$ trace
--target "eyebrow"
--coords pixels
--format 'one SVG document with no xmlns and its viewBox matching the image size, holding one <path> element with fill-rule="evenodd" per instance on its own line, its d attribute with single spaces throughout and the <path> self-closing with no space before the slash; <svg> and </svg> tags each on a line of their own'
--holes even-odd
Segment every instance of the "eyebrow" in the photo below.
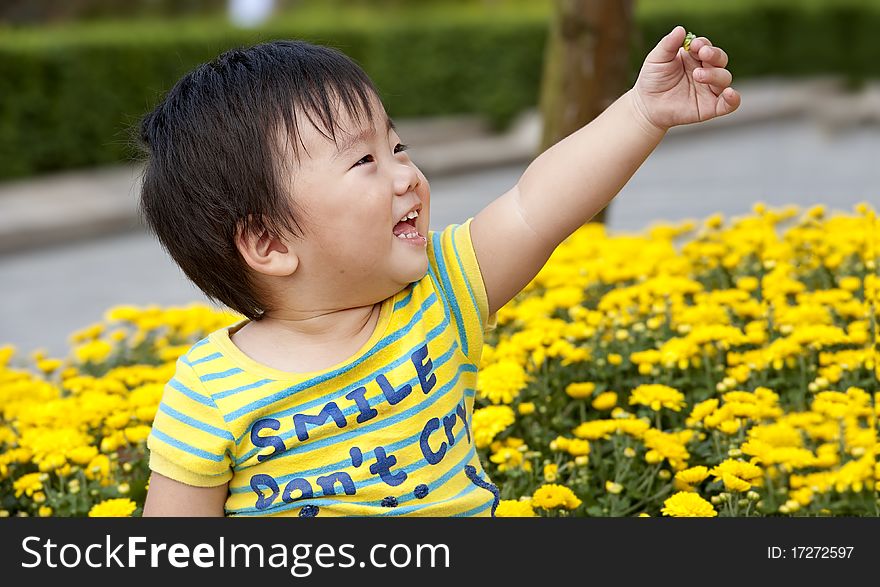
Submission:
<svg viewBox="0 0 880 587">
<path fill-rule="evenodd" d="M 333 162 L 356 146 L 375 136 L 375 129 L 371 128 L 363 130 L 358 134 L 348 138 L 340 144 L 337 153 L 333 158 Z M 390 117 L 386 117 L 386 135 L 392 130 L 396 130 L 396 126 Z"/>
</svg>

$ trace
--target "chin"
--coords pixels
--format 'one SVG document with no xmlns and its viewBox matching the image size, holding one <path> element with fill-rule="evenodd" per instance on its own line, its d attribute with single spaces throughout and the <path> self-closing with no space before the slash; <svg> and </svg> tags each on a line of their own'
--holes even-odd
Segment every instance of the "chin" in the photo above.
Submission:
<svg viewBox="0 0 880 587">
<path fill-rule="evenodd" d="M 428 266 L 427 254 L 424 254 L 420 263 L 410 265 L 404 270 L 399 273 L 400 279 L 396 280 L 405 286 L 420 280 L 427 274 Z"/>
</svg>

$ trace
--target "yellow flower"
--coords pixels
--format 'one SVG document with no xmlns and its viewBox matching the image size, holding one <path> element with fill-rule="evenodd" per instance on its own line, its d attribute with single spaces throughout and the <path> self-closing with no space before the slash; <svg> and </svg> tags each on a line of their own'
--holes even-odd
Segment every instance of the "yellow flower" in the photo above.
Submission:
<svg viewBox="0 0 880 587">
<path fill-rule="evenodd" d="M 40 517 L 48 517 L 52 515 L 53 511 L 52 507 L 46 506 L 41 506 L 38 511 L 39 518 Z"/>
<path fill-rule="evenodd" d="M 724 217 L 720 214 L 715 214 L 705 219 L 705 224 L 708 228 L 715 229 L 720 228 L 724 222 Z"/>
<path fill-rule="evenodd" d="M 623 358 L 620 354 L 612 353 L 607 356 L 607 360 L 609 364 L 616 366 L 622 365 Z"/>
<path fill-rule="evenodd" d="M 696 466 L 676 472 L 675 478 L 689 485 L 695 485 L 706 479 L 708 475 L 708 469 L 704 466 Z"/>
<path fill-rule="evenodd" d="M 587 440 L 579 439 L 572 439 L 567 442 L 566 449 L 569 454 L 573 456 L 585 456 L 590 454 L 590 445 Z"/>
<path fill-rule="evenodd" d="M 756 290 L 760 284 L 758 278 L 751 276 L 742 277 L 737 280 L 736 283 L 737 288 L 747 292 L 751 292 Z"/>
<path fill-rule="evenodd" d="M 674 411 L 680 411 L 686 404 L 684 395 L 676 389 L 664 385 L 656 384 L 644 384 L 638 386 L 633 390 L 629 401 L 630 405 L 636 404 L 640 404 L 648 406 L 654 411 L 658 411 L 662 408 L 672 409 Z"/>
<path fill-rule="evenodd" d="M 607 480 L 605 483 L 605 490 L 609 493 L 614 494 L 618 494 L 622 492 L 624 488 L 621 484 Z"/>
<path fill-rule="evenodd" d="M 595 389 L 595 383 L 589 382 L 583 382 L 581 383 L 573 383 L 568 385 L 565 390 L 566 394 L 575 399 L 581 399 L 590 397 Z"/>
<path fill-rule="evenodd" d="M 603 411 L 612 409 L 617 404 L 617 394 L 611 391 L 607 391 L 600 394 L 594 399 L 591 405 L 595 410 Z"/>
<path fill-rule="evenodd" d="M 503 359 L 480 370 L 476 386 L 479 397 L 488 399 L 494 404 L 510 404 L 526 386 L 530 378 L 520 364 L 511 360 Z"/>
<path fill-rule="evenodd" d="M 762 472 L 761 468 L 751 463 L 732 459 L 727 459 L 709 471 L 709 474 L 715 476 L 716 480 L 722 480 L 725 473 L 729 474 L 749 482 L 762 476 Z"/>
<path fill-rule="evenodd" d="M 87 465 L 92 459 L 98 455 L 98 451 L 96 447 L 92 446 L 80 446 L 74 448 L 68 452 L 68 458 L 77 465 Z"/>
<path fill-rule="evenodd" d="M 676 493 L 664 501 L 664 505 L 661 511 L 663 515 L 674 517 L 713 517 L 717 516 L 717 512 L 710 503 L 695 493 L 682 491 Z"/>
<path fill-rule="evenodd" d="M 15 497 L 20 497 L 23 493 L 27 496 L 30 497 L 36 492 L 42 489 L 43 485 L 42 486 L 43 473 L 30 473 L 23 476 L 13 482 L 13 488 L 15 491 Z"/>
<path fill-rule="evenodd" d="M 509 469 L 518 467 L 522 467 L 527 470 L 530 470 L 530 463 L 526 462 L 524 467 L 523 458 L 523 453 L 516 448 L 508 446 L 498 446 L 493 443 L 493 450 L 496 450 L 490 457 L 490 461 L 497 464 L 498 471 L 503 472 Z"/>
<path fill-rule="evenodd" d="M 138 507 L 134 502 L 127 498 L 116 498 L 103 501 L 93 506 L 88 513 L 88 517 L 130 517 Z"/>
<path fill-rule="evenodd" d="M 42 359 L 37 361 L 37 367 L 42 371 L 48 374 L 52 373 L 60 367 L 63 363 L 61 359 Z"/>
<path fill-rule="evenodd" d="M 530 402 L 524 402 L 519 404 L 518 409 L 518 413 L 521 415 L 528 415 L 534 413 L 536 408 L 534 403 Z"/>
<path fill-rule="evenodd" d="M 558 465 L 554 464 L 548 464 L 544 466 L 543 471 L 544 480 L 549 483 L 552 483 L 556 481 L 558 472 Z"/>
<path fill-rule="evenodd" d="M 500 500 L 495 512 L 495 517 L 537 517 L 537 516 L 529 500 Z"/>
<path fill-rule="evenodd" d="M 109 476 L 110 468 L 110 461 L 107 455 L 101 454 L 91 460 L 87 466 L 85 472 L 87 478 L 92 479 L 102 479 Z"/>
<path fill-rule="evenodd" d="M 6 366 L 11 358 L 16 352 L 16 347 L 12 345 L 6 345 L 0 346 L 0 369 Z"/>
<path fill-rule="evenodd" d="M 546 484 L 536 490 L 532 498 L 533 505 L 546 509 L 550 509 L 563 508 L 571 510 L 576 508 L 581 505 L 582 501 L 576 497 L 574 493 L 567 487 L 554 484 Z"/>
<path fill-rule="evenodd" d="M 90 363 L 97 364 L 103 362 L 112 352 L 113 348 L 108 342 L 101 340 L 91 340 L 74 349 L 74 353 L 77 359 L 81 363 Z"/>
<path fill-rule="evenodd" d="M 725 488 L 729 491 L 741 493 L 751 489 L 751 484 L 729 473 L 723 473 L 722 477 Z"/>
<path fill-rule="evenodd" d="M 150 433 L 151 429 L 149 426 L 143 425 L 139 425 L 126 428 L 123 432 L 128 442 L 135 443 L 145 442 Z"/>
<path fill-rule="evenodd" d="M 490 445 L 495 436 L 503 431 L 515 421 L 515 417 L 512 409 L 508 406 L 490 406 L 483 408 L 474 410 L 472 418 L 472 426 L 475 442 L 477 448 L 484 448 Z"/>
</svg>

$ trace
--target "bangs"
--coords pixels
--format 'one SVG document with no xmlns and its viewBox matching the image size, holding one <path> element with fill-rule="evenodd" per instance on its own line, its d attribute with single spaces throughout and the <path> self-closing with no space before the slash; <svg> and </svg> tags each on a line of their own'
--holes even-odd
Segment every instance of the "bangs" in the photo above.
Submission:
<svg viewBox="0 0 880 587">
<path fill-rule="evenodd" d="M 275 144 L 279 146 L 279 152 L 275 153 L 277 160 L 287 160 L 291 144 L 296 163 L 301 164 L 303 154 L 311 155 L 302 139 L 303 117 L 324 137 L 338 147 L 340 134 L 349 134 L 353 129 L 344 127 L 341 122 L 343 113 L 359 128 L 372 123 L 375 115 L 372 99 L 380 103 L 378 92 L 369 78 L 358 68 L 350 68 L 334 70 L 321 67 L 311 71 L 293 70 L 289 72 L 294 78 L 280 85 L 289 91 L 288 96 L 283 96 L 275 104 L 272 134 L 277 139 Z"/>
</svg>

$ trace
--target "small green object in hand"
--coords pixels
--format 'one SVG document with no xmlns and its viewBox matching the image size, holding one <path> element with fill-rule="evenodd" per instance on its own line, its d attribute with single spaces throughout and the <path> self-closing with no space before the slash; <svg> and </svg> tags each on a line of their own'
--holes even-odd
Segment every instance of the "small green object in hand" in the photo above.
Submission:
<svg viewBox="0 0 880 587">
<path fill-rule="evenodd" d="M 692 41 L 696 38 L 696 35 L 690 32 L 688 32 L 684 40 L 683 44 L 683 48 L 687 51 L 689 51 L 690 45 Z"/>
</svg>

